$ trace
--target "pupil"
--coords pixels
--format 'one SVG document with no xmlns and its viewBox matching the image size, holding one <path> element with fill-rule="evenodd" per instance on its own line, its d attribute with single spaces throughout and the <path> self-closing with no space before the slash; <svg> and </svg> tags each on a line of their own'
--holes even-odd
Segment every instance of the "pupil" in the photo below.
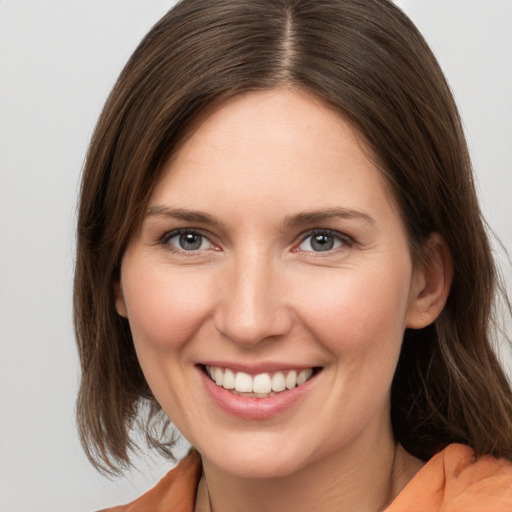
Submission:
<svg viewBox="0 0 512 512">
<path fill-rule="evenodd" d="M 201 235 L 191 233 L 188 233 L 180 235 L 179 240 L 181 248 L 185 250 L 194 250 L 200 248 L 202 241 Z"/>
<path fill-rule="evenodd" d="M 334 245 L 334 241 L 333 237 L 323 234 L 314 236 L 311 243 L 312 247 L 315 251 L 326 251 L 332 249 Z"/>
</svg>

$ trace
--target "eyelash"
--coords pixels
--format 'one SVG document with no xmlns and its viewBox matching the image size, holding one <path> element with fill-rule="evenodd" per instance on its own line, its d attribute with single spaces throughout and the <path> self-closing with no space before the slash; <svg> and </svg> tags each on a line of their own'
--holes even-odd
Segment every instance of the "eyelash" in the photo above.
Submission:
<svg viewBox="0 0 512 512">
<path fill-rule="evenodd" d="M 200 251 L 208 250 L 216 247 L 209 238 L 209 234 L 198 229 L 184 228 L 180 228 L 166 233 L 159 239 L 159 243 L 164 246 L 170 251 L 185 254 L 191 256 Z M 303 252 L 309 252 L 319 254 L 325 253 L 329 254 L 341 248 L 353 246 L 355 242 L 353 238 L 345 234 L 335 231 L 327 229 L 315 229 L 301 235 L 300 242 L 294 247 L 293 252 L 300 252 L 300 246 L 310 238 L 324 236 L 334 240 L 334 244 L 338 243 L 338 246 L 329 248 L 324 251 L 320 250 L 303 250 Z M 205 240 L 212 246 L 205 249 L 186 249 L 180 248 L 170 243 L 170 240 L 181 235 L 191 235 L 201 237 L 201 246 Z"/>
<path fill-rule="evenodd" d="M 184 254 L 188 256 L 192 256 L 199 251 L 196 249 L 191 249 L 189 250 L 177 247 L 170 243 L 170 240 L 176 237 L 183 235 L 193 235 L 201 238 L 201 245 L 206 240 L 212 247 L 216 247 L 210 240 L 208 235 L 202 231 L 197 229 L 181 228 L 166 233 L 160 238 L 159 243 L 164 246 L 169 250 L 173 252 Z M 201 250 L 208 250 L 206 249 L 198 249 Z"/>
<path fill-rule="evenodd" d="M 317 251 L 312 250 L 303 252 L 310 252 L 321 255 L 324 252 L 331 255 L 334 251 L 348 247 L 352 247 L 355 242 L 353 238 L 345 234 L 335 231 L 327 229 L 315 229 L 308 232 L 301 236 L 301 240 L 294 250 L 298 252 L 301 245 L 309 239 L 317 236 L 325 236 L 334 239 L 334 243 L 338 242 L 340 244 L 336 247 L 330 248 L 324 251 Z"/>
</svg>

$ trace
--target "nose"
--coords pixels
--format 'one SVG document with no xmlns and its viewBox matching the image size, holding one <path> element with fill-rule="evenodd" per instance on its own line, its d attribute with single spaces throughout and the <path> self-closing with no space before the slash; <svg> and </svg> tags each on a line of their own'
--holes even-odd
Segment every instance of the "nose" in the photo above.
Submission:
<svg viewBox="0 0 512 512">
<path fill-rule="evenodd" d="M 215 319 L 215 326 L 220 333 L 238 344 L 249 347 L 284 336 L 290 332 L 293 323 L 292 314 L 287 302 L 285 281 L 278 265 L 271 258 L 261 254 L 252 254 L 251 256 L 235 261 L 225 275 L 225 280 L 216 310 Z"/>
</svg>

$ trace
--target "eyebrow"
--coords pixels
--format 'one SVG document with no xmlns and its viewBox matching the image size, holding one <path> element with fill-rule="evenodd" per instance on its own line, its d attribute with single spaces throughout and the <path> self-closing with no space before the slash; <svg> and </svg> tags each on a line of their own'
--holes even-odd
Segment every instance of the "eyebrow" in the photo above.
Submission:
<svg viewBox="0 0 512 512">
<path fill-rule="evenodd" d="M 345 208 L 337 208 L 339 207 L 322 210 L 318 210 L 302 212 L 289 216 L 285 217 L 285 224 L 292 226 L 306 224 L 310 224 L 316 222 L 334 218 L 351 219 L 360 219 L 372 225 L 376 223 L 372 217 L 365 213 L 357 210 Z"/>
<path fill-rule="evenodd" d="M 285 217 L 284 224 L 288 226 L 297 226 L 305 224 L 311 224 L 321 221 L 334 218 L 349 219 L 359 219 L 373 225 L 375 224 L 374 219 L 367 214 L 359 211 L 348 208 L 329 208 L 325 210 L 316 210 L 301 212 Z M 216 227 L 223 227 L 224 223 L 212 215 L 203 212 L 181 208 L 171 208 L 157 204 L 148 208 L 147 215 L 153 217 L 153 216 L 184 220 L 190 222 L 197 222 Z"/>
<path fill-rule="evenodd" d="M 217 226 L 222 226 L 223 224 L 220 220 L 208 214 L 203 212 L 179 208 L 170 208 L 159 204 L 148 207 L 147 216 L 159 216 L 169 218 L 178 219 L 191 222 L 197 222 L 208 225 Z"/>
<path fill-rule="evenodd" d="M 334 218 L 351 219 L 359 219 L 373 225 L 375 224 L 374 219 L 366 213 L 352 209 L 338 207 L 326 209 L 307 211 L 285 217 L 284 224 L 290 226 L 304 225 Z M 157 204 L 149 207 L 147 211 L 147 216 L 160 216 L 168 218 L 178 219 L 190 222 L 197 222 L 208 225 L 219 227 L 225 226 L 223 222 L 211 215 L 203 212 L 181 208 L 170 208 L 166 206 Z"/>
</svg>

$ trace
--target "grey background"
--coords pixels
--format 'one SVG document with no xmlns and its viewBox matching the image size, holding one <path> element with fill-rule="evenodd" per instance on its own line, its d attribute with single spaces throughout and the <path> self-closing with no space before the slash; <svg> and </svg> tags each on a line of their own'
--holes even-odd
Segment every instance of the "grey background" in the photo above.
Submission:
<svg viewBox="0 0 512 512">
<path fill-rule="evenodd" d="M 85 151 L 100 109 L 122 66 L 146 31 L 174 2 L 159 0 L 0 0 L 0 512 L 57 512 L 90 511 L 135 499 L 167 471 L 170 464 L 145 457 L 140 461 L 139 469 L 114 482 L 99 476 L 88 463 L 79 446 L 73 416 L 78 377 L 78 363 L 74 345 L 71 318 L 71 290 L 76 193 Z M 512 184 L 512 0 L 396 0 L 418 25 L 432 46 L 448 76 L 461 109 L 476 170 L 482 205 L 488 220 L 508 250 L 512 253 L 512 203 L 509 198 Z M 511 292 L 511 269 L 501 252 L 497 252 Z M 512 360 L 509 347 L 502 352 L 508 365 Z"/>
</svg>

